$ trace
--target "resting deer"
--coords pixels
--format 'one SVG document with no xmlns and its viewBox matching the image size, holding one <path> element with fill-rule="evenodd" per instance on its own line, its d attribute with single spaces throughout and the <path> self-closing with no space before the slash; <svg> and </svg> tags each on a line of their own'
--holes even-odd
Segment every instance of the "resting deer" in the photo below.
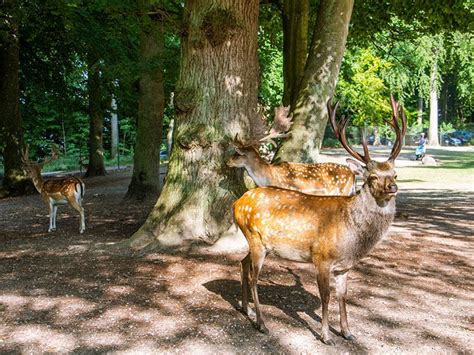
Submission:
<svg viewBox="0 0 474 355">
<path fill-rule="evenodd" d="M 349 271 L 363 257 L 386 235 L 395 215 L 395 197 L 397 193 L 396 175 L 394 169 L 394 162 L 402 147 L 402 139 L 406 131 L 406 116 L 392 96 L 393 119 L 389 123 L 396 133 L 396 140 L 388 160 L 384 162 L 378 162 L 370 159 L 367 143 L 363 141 L 364 155 L 352 149 L 347 142 L 345 131 L 348 120 L 344 117 L 337 123 L 335 117 L 337 105 L 333 107 L 328 101 L 328 108 L 331 124 L 336 135 L 346 150 L 357 160 L 347 159 L 349 166 L 354 173 L 363 176 L 364 185 L 354 196 L 314 196 L 295 191 L 271 187 L 260 187 L 246 192 L 234 205 L 234 219 L 247 239 L 249 247 L 249 253 L 241 262 L 242 294 L 242 309 L 249 317 L 251 312 L 248 301 L 248 290 L 250 286 L 254 302 L 256 315 L 256 327 L 263 332 L 268 332 L 261 315 L 257 286 L 259 274 L 267 254 L 272 253 L 286 259 L 302 262 L 312 262 L 316 268 L 317 280 L 322 306 L 322 341 L 327 344 L 334 344 L 329 334 L 328 307 L 330 296 L 329 278 L 332 272 L 336 278 L 336 295 L 339 303 L 341 332 L 344 338 L 350 340 L 354 339 L 347 322 L 346 304 L 347 276 Z M 397 123 L 400 114 L 402 127 Z"/>
<path fill-rule="evenodd" d="M 85 191 L 85 186 L 83 181 L 76 177 L 72 176 L 61 178 L 57 178 L 44 180 L 41 175 L 41 171 L 44 165 L 53 160 L 57 159 L 57 152 L 54 147 L 51 158 L 45 160 L 41 163 L 32 162 L 29 160 L 28 147 L 22 151 L 22 161 L 24 169 L 32 180 L 35 187 L 48 207 L 50 220 L 48 232 L 56 231 L 56 218 L 58 205 L 68 204 L 80 213 L 80 233 L 85 232 L 85 220 L 84 209 L 82 206 L 82 201 Z"/>
<path fill-rule="evenodd" d="M 234 144 L 236 152 L 227 162 L 228 167 L 244 167 L 257 186 L 261 187 L 270 186 L 299 191 L 309 194 L 316 195 L 343 195 L 347 196 L 355 193 L 355 176 L 349 167 L 340 164 L 330 163 L 309 164 L 293 163 L 268 164 L 260 155 L 254 146 L 246 146 L 236 140 Z"/>
</svg>

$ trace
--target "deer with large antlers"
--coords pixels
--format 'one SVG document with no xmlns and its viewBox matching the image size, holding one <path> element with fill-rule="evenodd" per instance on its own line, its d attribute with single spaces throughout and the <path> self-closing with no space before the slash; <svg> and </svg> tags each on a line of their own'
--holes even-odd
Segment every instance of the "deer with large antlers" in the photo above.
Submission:
<svg viewBox="0 0 474 355">
<path fill-rule="evenodd" d="M 32 180 L 35 187 L 40 194 L 43 200 L 49 209 L 49 227 L 48 232 L 56 231 L 56 218 L 58 206 L 68 204 L 80 213 L 80 233 L 85 232 L 85 214 L 82 205 L 82 201 L 85 191 L 85 184 L 81 179 L 73 176 L 58 178 L 53 178 L 44 180 L 41 174 L 44 165 L 53 160 L 58 159 L 57 149 L 53 147 L 52 156 L 40 163 L 29 161 L 28 146 L 22 151 L 22 164 L 24 169 Z"/>
<path fill-rule="evenodd" d="M 336 278 L 336 295 L 339 304 L 341 333 L 344 338 L 350 340 L 354 339 L 348 325 L 346 309 L 347 276 L 349 271 L 363 257 L 386 235 L 395 215 L 395 197 L 397 193 L 396 175 L 394 169 L 394 162 L 402 147 L 402 139 L 406 131 L 406 118 L 403 110 L 391 96 L 393 115 L 390 124 L 396 134 L 396 140 L 388 160 L 384 162 L 373 161 L 370 157 L 366 142 L 363 142 L 364 155 L 349 147 L 345 132 L 348 119 L 343 117 L 338 124 L 335 117 L 337 105 L 333 106 L 328 101 L 328 110 L 331 124 L 337 137 L 345 149 L 357 160 L 347 159 L 349 166 L 354 173 L 362 176 L 364 183 L 360 191 L 352 196 L 314 196 L 295 191 L 271 187 L 260 187 L 246 192 L 234 205 L 234 219 L 248 241 L 249 253 L 241 262 L 242 300 L 242 311 L 249 316 L 252 311 L 249 306 L 248 293 L 250 287 L 254 302 L 256 317 L 256 327 L 263 332 L 268 332 L 261 315 L 257 286 L 258 277 L 267 254 L 272 253 L 286 259 L 302 262 L 312 262 L 315 266 L 319 291 L 322 305 L 322 341 L 327 344 L 335 344 L 329 335 L 328 308 L 330 296 L 330 288 L 329 281 L 331 272 Z M 401 115 L 401 128 L 398 122 Z"/>
<path fill-rule="evenodd" d="M 245 168 L 247 172 L 258 187 L 270 186 L 299 191 L 309 194 L 316 195 L 343 195 L 347 196 L 355 193 L 355 176 L 348 166 L 332 163 L 326 163 L 308 164 L 285 162 L 277 164 L 270 164 L 263 159 L 256 148 L 256 145 L 265 141 L 286 136 L 291 123 L 291 118 L 288 117 L 288 108 L 280 106 L 275 111 L 275 118 L 272 126 L 267 135 L 257 141 L 251 143 L 245 144 L 236 136 L 233 143 L 236 153 L 226 161 L 229 167 Z"/>
</svg>

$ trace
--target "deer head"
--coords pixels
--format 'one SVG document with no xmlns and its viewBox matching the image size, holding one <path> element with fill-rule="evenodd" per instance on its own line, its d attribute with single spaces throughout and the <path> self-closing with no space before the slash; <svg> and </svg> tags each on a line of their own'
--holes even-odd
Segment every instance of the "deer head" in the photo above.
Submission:
<svg viewBox="0 0 474 355">
<path fill-rule="evenodd" d="M 50 162 L 58 159 L 58 148 L 54 145 L 52 145 L 52 152 L 51 157 L 45 159 L 41 162 L 34 162 L 29 159 L 29 147 L 30 146 L 26 145 L 22 150 L 22 155 L 21 159 L 22 163 L 22 168 L 27 172 L 29 176 L 35 176 L 40 173 L 44 165 Z"/>
<path fill-rule="evenodd" d="M 398 189 L 396 182 L 397 177 L 394 168 L 394 162 L 401 150 L 403 136 L 405 135 L 407 127 L 406 117 L 403 108 L 397 103 L 391 94 L 392 117 L 390 121 L 386 121 L 394 130 L 396 134 L 396 140 L 394 144 L 390 155 L 387 161 L 383 162 L 379 162 L 371 159 L 369 153 L 366 139 L 364 133 L 362 139 L 362 143 L 364 154 L 362 154 L 353 149 L 348 143 L 345 130 L 349 120 L 347 116 L 343 115 L 338 123 L 336 120 L 336 111 L 338 106 L 338 102 L 332 107 L 330 98 L 327 105 L 331 125 L 335 135 L 339 140 L 348 153 L 352 155 L 356 160 L 350 159 L 346 160 L 351 170 L 357 175 L 362 176 L 364 183 L 369 189 L 372 196 L 379 202 L 384 203 L 396 196 Z M 401 128 L 398 122 L 401 117 Z"/>
</svg>

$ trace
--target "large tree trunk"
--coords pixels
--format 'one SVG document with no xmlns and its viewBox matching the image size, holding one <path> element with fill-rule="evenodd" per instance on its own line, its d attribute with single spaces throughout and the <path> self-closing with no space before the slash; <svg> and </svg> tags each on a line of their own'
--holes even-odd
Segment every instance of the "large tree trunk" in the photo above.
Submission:
<svg viewBox="0 0 474 355">
<path fill-rule="evenodd" d="M 185 11 L 186 17 L 179 79 L 177 85 L 175 100 L 176 117 L 173 148 L 164 186 L 156 205 L 143 226 L 125 243 L 133 249 L 187 246 L 196 242 L 214 243 L 232 224 L 232 203 L 245 191 L 242 171 L 226 167 L 225 160 L 233 151 L 230 142 L 237 132 L 245 139 L 252 134 L 251 121 L 257 117 L 258 62 L 257 57 L 258 0 L 197 0 L 187 2 Z"/>
<path fill-rule="evenodd" d="M 15 1 L 6 1 L 0 5 L 0 147 L 3 156 L 4 172 L 3 184 L 4 192 L 11 193 L 23 193 L 27 185 L 25 176 L 21 166 L 21 150 L 24 144 L 20 108 L 19 67 L 19 51 L 18 28 L 16 21 L 15 10 Z"/>
<path fill-rule="evenodd" d="M 88 84 L 89 106 L 90 125 L 89 142 L 89 157 L 88 168 L 86 174 L 87 177 L 98 176 L 102 176 L 106 174 L 104 160 L 103 137 L 103 117 L 101 84 L 99 64 L 97 59 L 93 55 L 89 54 L 88 59 Z"/>
<path fill-rule="evenodd" d="M 353 0 L 321 0 L 310 50 L 293 114 L 293 124 L 291 130 L 291 136 L 282 143 L 275 156 L 274 161 L 287 161 L 311 163 L 317 161 L 324 134 L 327 118 L 326 104 L 329 98 L 333 96 L 340 67 L 345 48 L 349 24 L 353 7 Z"/>
<path fill-rule="evenodd" d="M 437 81 L 436 83 L 437 77 L 437 69 L 436 65 L 433 65 L 430 81 L 430 114 L 429 135 L 428 144 L 431 146 L 439 146 L 438 129 L 438 98 Z"/>
<path fill-rule="evenodd" d="M 148 197 L 157 197 L 160 187 L 160 174 L 159 170 L 160 160 L 160 149 L 162 138 L 162 129 L 164 110 L 164 95 L 163 62 L 164 41 L 163 24 L 161 20 L 156 17 L 146 17 L 142 19 L 142 30 L 140 40 L 140 54 L 143 70 L 139 83 L 139 101 L 137 131 L 137 135 L 134 154 L 134 165 L 132 179 L 125 197 L 141 199 Z"/>
<path fill-rule="evenodd" d="M 284 87 L 283 102 L 284 106 L 295 105 L 296 97 L 303 74 L 308 52 L 308 34 L 309 12 L 309 0 L 283 0 L 283 7 L 282 15 L 283 25 L 283 43 L 284 47 L 283 56 L 283 65 Z"/>
</svg>

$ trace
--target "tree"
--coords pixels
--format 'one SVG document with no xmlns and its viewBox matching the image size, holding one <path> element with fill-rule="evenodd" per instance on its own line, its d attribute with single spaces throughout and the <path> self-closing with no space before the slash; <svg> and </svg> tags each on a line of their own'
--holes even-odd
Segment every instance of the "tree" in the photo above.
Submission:
<svg viewBox="0 0 474 355">
<path fill-rule="evenodd" d="M 21 150 L 24 146 L 22 124 L 20 109 L 20 98 L 19 75 L 20 66 L 19 61 L 19 37 L 16 2 L 11 0 L 6 0 L 0 7 L 2 11 L 0 13 L 0 124 L 0 148 L 2 152 L 4 163 L 4 170 L 3 187 L 9 192 L 20 192 L 25 186 L 25 175 L 21 166 Z"/>
<path fill-rule="evenodd" d="M 134 165 L 132 179 L 128 188 L 126 197 L 142 199 L 148 196 L 157 197 L 160 187 L 160 150 L 163 124 L 164 104 L 164 89 L 163 66 L 164 44 L 163 21 L 158 15 L 149 16 L 145 14 L 142 18 L 140 41 L 140 53 L 142 73 L 139 82 L 139 100 L 137 130 L 137 135 L 134 154 Z M 153 1 L 147 0 L 143 7 L 148 12 L 151 8 Z"/>
<path fill-rule="evenodd" d="M 257 98 L 258 76 L 257 49 L 258 0 L 199 0 L 186 3 L 182 44 L 181 64 L 175 99 L 176 116 L 173 147 L 165 183 L 157 203 L 144 224 L 125 244 L 134 249 L 178 246 L 197 241 L 214 243 L 231 224 L 232 202 L 244 192 L 243 173 L 225 166 L 226 157 L 231 153 L 231 139 L 239 132 L 242 138 L 249 137 L 254 129 L 251 122 L 257 115 Z"/>
<path fill-rule="evenodd" d="M 302 78 L 306 62 L 308 51 L 308 36 L 309 14 L 309 0 L 301 0 L 297 1 L 291 0 L 283 0 L 282 18 L 283 26 L 283 55 L 284 63 L 283 73 L 284 83 L 283 106 L 295 105 L 296 96 L 298 93 L 299 85 Z"/>
<path fill-rule="evenodd" d="M 90 124 L 89 137 L 89 161 L 85 177 L 102 176 L 106 174 L 104 159 L 103 136 L 103 127 L 104 111 L 102 106 L 103 100 L 100 73 L 100 65 L 99 60 L 94 53 L 88 53 L 88 78 L 87 82 L 88 91 Z"/>
<path fill-rule="evenodd" d="M 291 130 L 291 136 L 282 143 L 275 156 L 274 161 L 313 162 L 317 161 L 327 121 L 326 102 L 333 95 L 347 39 L 348 29 L 353 7 L 353 0 L 321 0 L 317 18 L 307 61 L 293 113 L 293 124 Z"/>
</svg>

